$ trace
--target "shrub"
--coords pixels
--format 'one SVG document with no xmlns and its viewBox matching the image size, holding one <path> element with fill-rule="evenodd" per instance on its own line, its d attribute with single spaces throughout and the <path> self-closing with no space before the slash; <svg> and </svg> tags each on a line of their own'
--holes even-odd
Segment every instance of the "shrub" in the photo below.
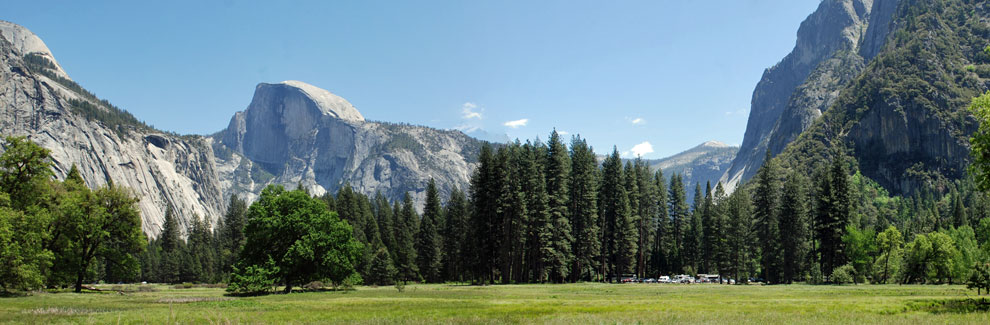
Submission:
<svg viewBox="0 0 990 325">
<path fill-rule="evenodd" d="M 843 284 L 852 283 L 854 279 L 855 270 L 851 264 L 846 264 L 835 269 L 832 274 L 830 279 L 832 283 L 837 284 Z"/>
</svg>

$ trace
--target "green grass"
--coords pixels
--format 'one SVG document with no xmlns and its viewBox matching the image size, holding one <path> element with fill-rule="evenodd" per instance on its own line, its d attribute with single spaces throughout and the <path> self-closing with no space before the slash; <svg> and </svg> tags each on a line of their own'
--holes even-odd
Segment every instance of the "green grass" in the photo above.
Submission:
<svg viewBox="0 0 990 325">
<path fill-rule="evenodd" d="M 988 312 L 957 312 L 984 305 L 967 303 L 979 298 L 962 286 L 899 286 L 895 285 L 825 286 L 767 286 L 607 284 L 586 284 L 478 286 L 446 285 L 408 285 L 402 293 L 392 287 L 359 287 L 354 291 L 310 292 L 254 297 L 225 297 L 223 289 L 157 287 L 158 292 L 104 293 L 39 293 L 18 297 L 0 298 L 0 322 L 33 323 L 229 323 L 287 322 L 302 323 L 326 322 L 367 323 L 708 323 L 979 323 L 990 323 Z"/>
</svg>

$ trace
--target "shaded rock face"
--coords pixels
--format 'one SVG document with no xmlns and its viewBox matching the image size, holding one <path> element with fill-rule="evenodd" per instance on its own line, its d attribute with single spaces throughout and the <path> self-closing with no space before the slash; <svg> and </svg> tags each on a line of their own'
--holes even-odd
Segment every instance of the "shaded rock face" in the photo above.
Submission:
<svg viewBox="0 0 990 325">
<path fill-rule="evenodd" d="M 236 113 L 227 129 L 212 137 L 217 151 L 230 150 L 232 154 L 218 154 L 221 160 L 223 178 L 232 180 L 230 187 L 234 193 L 241 191 L 248 197 L 258 193 L 267 184 L 283 184 L 289 187 L 301 185 L 315 195 L 336 191 L 346 182 L 359 192 L 370 195 L 379 190 L 390 199 L 400 199 L 408 190 L 418 204 L 424 202 L 426 185 L 430 178 L 436 179 L 442 195 L 447 195 L 454 187 L 467 190 L 480 142 L 457 131 L 447 131 L 415 126 L 365 121 L 349 102 L 322 89 L 297 81 L 275 84 L 259 84 L 251 103 L 245 111 Z"/>
<path fill-rule="evenodd" d="M 89 100 L 45 76 L 29 71 L 22 58 L 26 54 L 6 40 L 6 31 L 0 39 L 0 117 L 0 134 L 24 136 L 51 151 L 55 174 L 58 179 L 63 179 L 73 165 L 77 166 L 87 185 L 94 188 L 111 182 L 130 188 L 140 199 L 138 204 L 142 217 L 142 230 L 155 237 L 162 228 L 166 206 L 173 206 L 183 227 L 191 227 L 193 216 L 205 217 L 213 224 L 225 209 L 225 201 L 214 165 L 213 153 L 206 141 L 197 137 L 180 137 L 151 130 L 130 129 L 123 132 L 117 132 L 98 121 L 89 120 L 71 109 L 69 99 Z M 94 105 L 106 109 L 101 103 L 90 101 Z"/>
<path fill-rule="evenodd" d="M 730 189 L 752 177 L 760 166 L 767 150 L 773 155 L 779 154 L 820 116 L 837 98 L 841 89 L 854 79 L 881 49 L 891 29 L 891 21 L 899 0 L 825 0 L 800 26 L 795 47 L 780 63 L 766 70 L 753 95 L 747 128 L 740 150 L 729 169 L 722 177 Z"/>
</svg>

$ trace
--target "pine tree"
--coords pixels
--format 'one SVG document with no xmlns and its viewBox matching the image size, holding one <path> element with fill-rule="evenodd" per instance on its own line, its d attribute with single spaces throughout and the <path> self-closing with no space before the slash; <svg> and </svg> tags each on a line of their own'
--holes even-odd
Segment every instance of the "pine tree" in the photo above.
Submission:
<svg viewBox="0 0 990 325">
<path fill-rule="evenodd" d="M 627 229 L 633 226 L 630 222 L 628 197 L 626 193 L 623 175 L 622 164 L 617 148 L 613 148 L 613 152 L 604 162 L 602 166 L 601 189 L 599 193 L 599 208 L 603 223 L 603 255 L 602 274 L 617 277 L 631 268 L 630 263 L 635 253 L 635 237 L 629 237 L 630 233 Z"/>
<path fill-rule="evenodd" d="M 497 254 L 493 265 L 500 272 L 493 276 L 493 281 L 500 278 L 503 283 L 528 281 L 527 274 L 524 270 L 527 254 L 527 246 L 530 242 L 527 236 L 530 215 L 527 204 L 533 196 L 531 192 L 532 188 L 527 186 L 527 182 L 532 180 L 528 177 L 537 177 L 534 172 L 522 172 L 531 168 L 536 168 L 532 164 L 532 156 L 517 142 L 509 146 L 500 148 L 496 154 L 496 161 L 495 175 L 496 184 L 495 203 L 496 210 L 494 226 L 495 233 L 498 237 L 495 241 L 494 249 Z M 543 206 L 545 213 L 545 200 Z"/>
<path fill-rule="evenodd" d="M 716 219 L 715 203 L 710 182 L 707 182 L 704 201 L 701 206 L 702 210 L 702 215 L 701 222 L 703 225 L 702 240 L 701 266 L 700 270 L 705 273 L 714 273 L 716 261 L 715 260 L 718 242 L 720 236 L 718 228 L 719 224 Z"/>
<path fill-rule="evenodd" d="M 954 227 L 959 228 L 963 226 L 968 226 L 969 224 L 967 213 L 964 205 L 963 200 L 959 192 L 954 189 L 953 188 L 951 196 L 953 199 L 953 206 L 952 210 L 953 222 Z"/>
<path fill-rule="evenodd" d="M 552 259 L 551 242 L 552 237 L 549 202 L 542 165 L 545 147 L 535 146 L 527 142 L 520 153 L 521 158 L 518 178 L 523 180 L 521 192 L 525 201 L 525 207 L 526 217 L 520 220 L 523 227 L 519 228 L 516 223 L 512 223 L 509 233 L 515 233 L 518 228 L 525 237 L 526 244 L 523 248 L 526 258 L 522 265 L 516 264 L 518 272 L 517 281 L 525 281 L 542 283 L 548 281 L 548 262 Z M 521 277 L 526 274 L 529 277 Z"/>
<path fill-rule="evenodd" d="M 772 284 L 780 283 L 780 267 L 781 263 L 779 217 L 779 185 L 777 179 L 778 171 L 768 149 L 763 164 L 758 171 L 755 179 L 756 187 L 753 200 L 754 214 L 757 224 L 757 234 L 760 244 L 760 261 L 761 273 L 766 282 Z"/>
<path fill-rule="evenodd" d="M 470 265 L 475 281 L 481 283 L 493 283 L 495 279 L 494 271 L 497 266 L 496 262 L 498 257 L 498 246 L 502 236 L 499 232 L 501 225 L 497 218 L 497 201 L 499 186 L 497 177 L 496 162 L 490 145 L 486 142 L 482 146 L 479 155 L 479 165 L 476 169 L 471 179 L 471 194 L 472 212 L 470 220 L 471 232 L 473 240 L 468 241 L 470 245 L 468 251 L 463 256 L 466 263 Z"/>
<path fill-rule="evenodd" d="M 670 183 L 669 207 L 670 215 L 669 248 L 668 252 L 669 264 L 668 271 L 675 273 L 683 272 L 685 264 L 684 255 L 684 238 L 686 230 L 688 226 L 689 212 L 687 203 L 685 190 L 681 176 L 677 174 L 673 174 Z"/>
<path fill-rule="evenodd" d="M 735 278 L 737 284 L 744 284 L 753 270 L 753 251 L 757 245 L 753 245 L 756 239 L 752 230 L 754 225 L 752 217 L 752 207 L 750 201 L 750 195 L 745 188 L 739 188 L 729 196 L 727 212 L 729 220 L 727 230 L 729 264 L 724 273 Z"/>
<path fill-rule="evenodd" d="M 180 236 L 180 232 L 178 222 L 174 215 L 173 209 L 169 206 L 166 210 L 163 225 L 163 229 L 158 240 L 160 241 L 162 250 L 162 258 L 160 280 L 166 283 L 174 283 L 178 281 L 182 265 L 181 266 L 182 253 L 181 249 L 184 244 Z"/>
<path fill-rule="evenodd" d="M 639 193 L 638 213 L 639 217 L 636 221 L 636 226 L 638 235 L 636 263 L 636 275 L 641 278 L 646 278 L 649 268 L 649 264 L 654 248 L 653 242 L 656 237 L 656 229 L 658 213 L 660 209 L 657 203 L 657 192 L 656 185 L 652 179 L 648 164 L 640 158 L 637 158 L 634 163 L 637 186 Z"/>
<path fill-rule="evenodd" d="M 571 265 L 573 258 L 572 244 L 574 240 L 571 232 L 572 228 L 570 219 L 569 206 L 570 195 L 569 190 L 571 167 L 571 160 L 566 147 L 555 129 L 551 134 L 547 144 L 546 173 L 546 187 L 549 200 L 548 203 L 551 235 L 549 249 L 546 259 L 549 277 L 550 281 L 558 283 L 566 281 L 571 271 Z"/>
<path fill-rule="evenodd" d="M 849 191 L 848 173 L 846 169 L 844 156 L 837 154 L 829 169 L 820 179 L 817 193 L 818 201 L 816 207 L 816 219 L 815 223 L 821 271 L 830 282 L 832 271 L 845 263 L 843 243 L 841 237 L 845 232 L 845 228 L 850 214 L 851 202 Z"/>
<path fill-rule="evenodd" d="M 442 254 L 442 238 L 439 236 L 436 224 L 441 217 L 441 209 L 439 196 L 435 182 L 432 178 L 427 185 L 426 203 L 421 223 L 416 236 L 417 265 L 422 276 L 426 282 L 433 283 L 440 282 L 440 273 Z"/>
<path fill-rule="evenodd" d="M 704 229 L 702 223 L 702 205 L 704 201 L 700 184 L 696 184 L 695 192 L 692 210 L 689 216 L 687 227 L 684 237 L 684 241 L 683 248 L 685 264 L 685 270 L 694 271 L 689 273 L 699 273 L 700 259 L 702 248 L 702 238 Z"/>
<path fill-rule="evenodd" d="M 462 257 L 466 252 L 467 236 L 469 229 L 469 216 L 470 206 L 463 192 L 455 188 L 452 192 L 445 208 L 446 221 L 441 235 L 444 243 L 443 266 L 443 279 L 449 281 L 465 281 L 463 274 L 467 268 Z"/>
<path fill-rule="evenodd" d="M 397 259 L 395 260 L 399 274 L 399 278 L 405 282 L 412 281 L 416 281 L 420 279 L 419 269 L 417 263 L 417 253 L 415 247 L 415 242 L 414 235 L 418 230 L 417 214 L 413 206 L 411 195 L 407 191 L 404 196 L 401 211 L 397 218 L 401 223 L 397 225 Z"/>
<path fill-rule="evenodd" d="M 669 238 L 670 226 L 669 213 L 667 207 L 667 193 L 666 181 L 660 168 L 654 173 L 653 183 L 655 184 L 656 192 L 655 200 L 654 204 L 657 210 L 652 253 L 649 262 L 650 268 L 648 272 L 650 274 L 657 275 L 670 272 L 668 259 L 670 250 L 667 244 Z"/>
<path fill-rule="evenodd" d="M 714 252 L 714 265 L 720 274 L 729 269 L 731 260 L 729 232 L 730 227 L 729 208 L 729 204 L 727 195 L 721 182 L 719 182 L 716 186 L 713 196 L 713 221 L 712 231 L 716 241 L 711 245 Z"/>
<path fill-rule="evenodd" d="M 601 248 L 601 242 L 597 199 L 598 199 L 597 189 L 598 185 L 597 179 L 598 163 L 593 151 L 588 145 L 586 141 L 576 136 L 571 141 L 571 160 L 572 164 L 570 190 L 570 206 L 569 211 L 571 215 L 573 234 L 576 239 L 572 247 L 574 252 L 574 260 L 571 281 L 577 281 L 583 279 L 591 280 L 596 272 Z"/>
<path fill-rule="evenodd" d="M 375 218 L 379 226 L 380 237 L 389 254 L 389 258 L 394 255 L 396 248 L 395 227 L 393 213 L 391 206 L 388 201 L 382 193 L 376 190 L 375 199 Z"/>
<path fill-rule="evenodd" d="M 808 253 L 809 243 L 808 209 L 805 202 L 808 196 L 805 178 L 796 172 L 790 172 L 784 186 L 780 204 L 780 244 L 782 256 L 782 283 L 791 283 L 795 280 L 799 280 L 801 272 L 805 269 L 804 262 Z"/>
<path fill-rule="evenodd" d="M 221 230 L 220 241 L 222 266 L 220 272 L 227 273 L 232 272 L 232 267 L 236 261 L 245 242 L 244 229 L 246 222 L 247 204 L 235 195 L 231 195 L 228 208 L 223 218 Z"/>
</svg>

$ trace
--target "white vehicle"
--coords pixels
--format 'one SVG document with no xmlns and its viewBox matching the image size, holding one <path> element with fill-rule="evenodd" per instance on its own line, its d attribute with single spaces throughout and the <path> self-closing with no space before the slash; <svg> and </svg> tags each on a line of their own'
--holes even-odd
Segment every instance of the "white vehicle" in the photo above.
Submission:
<svg viewBox="0 0 990 325">
<path fill-rule="evenodd" d="M 661 283 L 670 283 L 671 281 L 669 276 L 661 276 L 658 278 L 658 282 Z"/>
</svg>

